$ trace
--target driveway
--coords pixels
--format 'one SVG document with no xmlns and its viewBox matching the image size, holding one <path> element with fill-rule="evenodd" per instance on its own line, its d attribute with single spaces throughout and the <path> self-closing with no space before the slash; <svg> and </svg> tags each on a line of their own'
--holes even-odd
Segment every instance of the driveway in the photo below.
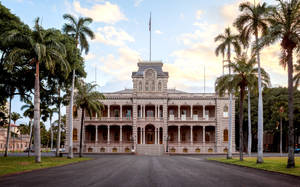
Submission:
<svg viewBox="0 0 300 187">
<path fill-rule="evenodd" d="M 208 161 L 204 157 L 194 156 L 145 156 L 123 155 L 97 155 L 94 160 L 53 168 L 46 169 L 8 176 L 0 178 L 0 186 L 64 186 L 68 187 L 79 186 L 127 186 L 131 187 L 136 186 L 140 187 L 149 186 L 168 186 L 172 187 L 179 186 L 219 186 L 223 187 L 228 186 L 232 187 L 235 186 L 273 186 L 300 186 L 300 177 L 295 177 L 248 168 L 246 168 Z"/>
</svg>

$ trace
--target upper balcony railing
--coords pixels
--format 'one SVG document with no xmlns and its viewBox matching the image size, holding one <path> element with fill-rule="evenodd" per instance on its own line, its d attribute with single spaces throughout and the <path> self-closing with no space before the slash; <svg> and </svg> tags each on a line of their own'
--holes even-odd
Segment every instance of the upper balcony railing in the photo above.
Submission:
<svg viewBox="0 0 300 187">
<path fill-rule="evenodd" d="M 188 117 L 185 115 L 181 115 L 181 117 L 176 117 L 173 115 L 169 115 L 168 120 L 171 121 L 213 121 L 217 118 L 213 117 L 211 117 L 207 116 L 203 118 L 204 117 L 198 117 L 198 115 L 194 115 L 193 117 Z"/>
<path fill-rule="evenodd" d="M 94 120 L 101 121 L 132 121 L 132 117 L 121 117 L 123 118 L 119 117 L 95 117 L 89 118 L 91 117 L 85 117 L 85 120 L 88 121 L 96 121 Z"/>
</svg>

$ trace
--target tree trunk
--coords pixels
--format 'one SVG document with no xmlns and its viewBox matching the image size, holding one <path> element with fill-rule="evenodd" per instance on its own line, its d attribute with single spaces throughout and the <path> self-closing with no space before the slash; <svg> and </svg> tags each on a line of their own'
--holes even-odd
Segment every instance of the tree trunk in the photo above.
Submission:
<svg viewBox="0 0 300 187">
<path fill-rule="evenodd" d="M 50 128 L 51 132 L 51 143 L 50 148 L 52 152 L 53 146 L 53 129 L 52 120 L 50 116 L 50 126 L 51 130 Z"/>
<path fill-rule="evenodd" d="M 82 150 L 83 138 L 83 134 L 84 120 L 84 108 L 82 108 L 81 122 L 80 135 L 80 148 L 79 157 L 82 157 Z"/>
<path fill-rule="evenodd" d="M 12 95 L 10 95 L 9 102 L 9 122 L 7 130 L 7 134 L 6 141 L 5 150 L 4 157 L 7 157 L 8 155 L 9 144 L 10 132 L 11 117 L 11 107 Z"/>
<path fill-rule="evenodd" d="M 239 107 L 239 136 L 240 134 L 239 140 L 240 138 L 239 144 L 240 160 L 241 161 L 243 161 L 243 146 L 244 148 L 243 143 L 243 110 L 244 96 L 244 89 L 246 88 L 242 87 L 240 89 L 240 99 L 239 104 L 240 102 Z"/>
<path fill-rule="evenodd" d="M 229 95 L 229 117 L 228 132 L 229 138 L 228 142 L 228 146 L 227 159 L 232 159 L 232 94 L 230 90 Z M 230 46 L 229 44 L 227 53 L 228 63 L 232 62 L 230 60 L 231 56 L 230 51 Z M 231 74 L 231 69 L 229 66 L 229 74 Z"/>
<path fill-rule="evenodd" d="M 257 163 L 261 163 L 265 162 L 263 160 L 263 108 L 262 93 L 261 80 L 261 76 L 260 57 L 260 53 L 258 48 L 256 49 L 256 53 L 258 68 L 258 90 L 259 94 L 258 101 L 258 136 L 257 155 Z M 255 34 L 256 46 L 258 46 L 258 33 L 256 30 Z"/>
<path fill-rule="evenodd" d="M 282 116 L 280 116 L 280 156 L 282 156 Z"/>
<path fill-rule="evenodd" d="M 57 134 L 56 149 L 56 157 L 59 157 L 60 150 L 61 138 L 61 103 L 60 92 L 60 88 L 58 88 L 59 102 L 58 111 L 59 109 L 58 114 L 58 130 Z"/>
<path fill-rule="evenodd" d="M 69 131 L 68 135 L 69 135 L 68 139 L 69 147 L 68 154 L 68 158 L 73 158 L 73 136 L 72 138 L 73 131 L 72 133 L 73 129 L 73 102 L 74 92 L 75 76 L 75 69 L 73 70 L 72 81 L 71 96 L 70 100 L 69 117 L 69 126 L 68 131 Z"/>
<path fill-rule="evenodd" d="M 294 105 L 293 99 L 294 95 L 293 94 L 294 89 L 293 86 L 293 56 L 292 58 L 293 52 L 292 48 L 287 50 L 288 64 L 288 116 L 289 120 L 288 133 L 288 157 L 287 168 L 293 168 L 295 167 L 294 152 L 294 131 L 293 118 L 294 108 L 293 103 Z"/>
<path fill-rule="evenodd" d="M 41 142 L 40 131 L 40 98 L 39 79 L 39 61 L 36 61 L 36 66 L 35 83 L 34 102 L 34 142 L 35 158 L 35 162 L 40 163 L 41 161 L 41 155 L 40 146 Z"/>
<path fill-rule="evenodd" d="M 250 89 L 248 86 L 248 154 L 249 158 L 251 156 L 252 140 L 251 119 L 251 102 L 250 93 Z"/>
<path fill-rule="evenodd" d="M 30 131 L 30 135 L 29 133 L 30 136 L 28 148 L 28 158 L 30 155 L 31 146 L 32 138 L 32 119 L 30 119 L 29 125 Z"/>
</svg>

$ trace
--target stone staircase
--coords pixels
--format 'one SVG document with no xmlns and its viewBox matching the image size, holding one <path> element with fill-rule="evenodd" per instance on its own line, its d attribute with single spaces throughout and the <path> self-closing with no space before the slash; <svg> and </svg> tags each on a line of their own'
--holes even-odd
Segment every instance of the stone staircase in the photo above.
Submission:
<svg viewBox="0 0 300 187">
<path fill-rule="evenodd" d="M 164 145 L 162 144 L 137 144 L 136 149 L 136 154 L 141 155 L 149 155 L 156 156 L 163 155 L 164 153 Z"/>
</svg>

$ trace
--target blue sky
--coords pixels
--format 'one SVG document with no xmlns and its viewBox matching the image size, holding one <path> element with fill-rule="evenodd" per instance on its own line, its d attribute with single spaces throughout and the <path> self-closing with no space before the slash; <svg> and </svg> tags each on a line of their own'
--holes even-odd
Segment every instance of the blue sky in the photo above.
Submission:
<svg viewBox="0 0 300 187">
<path fill-rule="evenodd" d="M 93 18 L 94 22 L 90 25 L 97 37 L 90 44 L 90 53 L 85 57 L 87 76 L 86 81 L 91 82 L 96 80 L 102 92 L 110 92 L 132 87 L 131 78 L 131 72 L 137 70 L 137 61 L 149 60 L 149 33 L 148 26 L 150 10 L 152 14 L 152 61 L 164 61 L 164 70 L 169 72 L 169 87 L 192 92 L 203 92 L 203 69 L 206 68 L 206 92 L 214 92 L 214 80 L 222 74 L 221 57 L 216 57 L 214 51 L 217 44 L 213 42 L 216 35 L 223 32 L 226 27 L 230 26 L 239 13 L 237 5 L 245 0 L 212 0 L 208 1 L 190 0 L 110 0 L 87 0 L 83 1 L 77 0 L 5 0 L 1 3 L 8 8 L 24 22 L 32 27 L 35 17 L 41 17 L 43 28 L 55 27 L 60 29 L 64 23 L 62 16 L 65 13 L 70 13 L 76 16 L 88 16 Z M 278 44 L 262 50 L 262 67 L 269 72 L 273 86 L 286 85 L 287 81 L 287 73 L 279 66 L 278 57 L 280 52 Z M 19 100 L 17 96 L 13 101 L 12 110 L 21 113 Z M 19 124 L 28 120 L 22 119 Z M 271 0 L 266 3 L 275 3 Z"/>
</svg>

